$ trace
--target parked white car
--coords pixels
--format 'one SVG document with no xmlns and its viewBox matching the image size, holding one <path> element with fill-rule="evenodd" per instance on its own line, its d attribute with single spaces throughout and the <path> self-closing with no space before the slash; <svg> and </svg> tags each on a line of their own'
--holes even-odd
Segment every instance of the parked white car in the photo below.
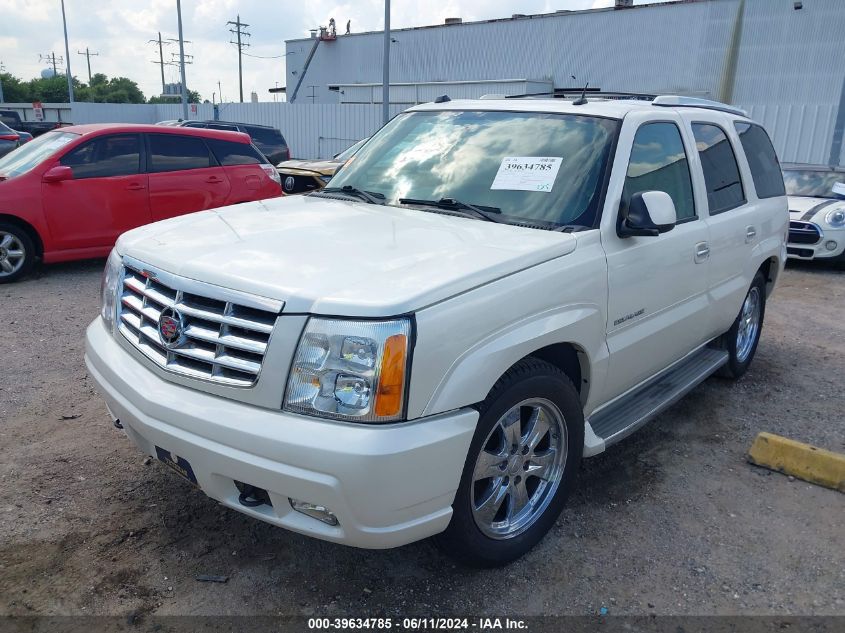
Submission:
<svg viewBox="0 0 845 633">
<path fill-rule="evenodd" d="M 789 258 L 808 260 L 818 259 L 845 264 L 845 167 L 833 167 L 817 165 L 785 164 L 783 170 L 790 211 L 790 227 L 787 252 Z"/>
<path fill-rule="evenodd" d="M 647 101 L 471 100 L 418 105 L 389 122 L 321 192 L 197 213 L 134 230 L 120 237 L 104 272 L 102 315 L 87 330 L 86 363 L 116 423 L 142 451 L 159 458 L 219 502 L 261 520 L 319 538 L 365 548 L 388 548 L 433 536 L 453 556 L 478 566 L 502 565 L 524 554 L 553 526 L 575 482 L 580 462 L 627 436 L 716 371 L 736 379 L 750 367 L 760 336 L 767 302 L 785 262 L 788 216 L 782 176 L 769 137 L 740 111 L 712 102 L 672 97 Z"/>
</svg>

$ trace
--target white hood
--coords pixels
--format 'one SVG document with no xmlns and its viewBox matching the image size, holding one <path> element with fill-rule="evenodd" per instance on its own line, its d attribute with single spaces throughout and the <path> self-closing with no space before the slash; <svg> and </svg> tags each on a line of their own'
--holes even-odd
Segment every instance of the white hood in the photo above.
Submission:
<svg viewBox="0 0 845 633">
<path fill-rule="evenodd" d="M 291 196 L 191 214 L 149 225 L 124 234 L 118 241 L 118 252 L 181 276 L 285 301 L 285 312 L 328 314 L 351 316 L 388 316 L 407 313 L 529 267 L 574 251 L 577 241 L 573 235 L 493 223 L 414 210 L 313 197 Z"/>
<path fill-rule="evenodd" d="M 840 208 L 845 209 L 845 201 L 837 199 L 795 196 L 789 196 L 788 199 L 791 220 L 799 220 L 818 223 L 823 221 L 826 214 L 835 209 Z"/>
</svg>

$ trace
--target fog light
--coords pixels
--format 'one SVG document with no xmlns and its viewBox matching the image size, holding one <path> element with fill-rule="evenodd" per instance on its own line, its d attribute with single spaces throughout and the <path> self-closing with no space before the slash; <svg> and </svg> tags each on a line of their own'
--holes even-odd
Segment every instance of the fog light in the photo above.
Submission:
<svg viewBox="0 0 845 633">
<path fill-rule="evenodd" d="M 825 244 L 825 248 L 830 251 L 835 251 L 838 245 L 836 241 L 832 240 L 828 240 Z"/>
<path fill-rule="evenodd" d="M 289 501 L 293 509 L 332 526 L 337 526 L 339 522 L 336 516 L 324 506 L 310 503 L 289 498 Z"/>
</svg>

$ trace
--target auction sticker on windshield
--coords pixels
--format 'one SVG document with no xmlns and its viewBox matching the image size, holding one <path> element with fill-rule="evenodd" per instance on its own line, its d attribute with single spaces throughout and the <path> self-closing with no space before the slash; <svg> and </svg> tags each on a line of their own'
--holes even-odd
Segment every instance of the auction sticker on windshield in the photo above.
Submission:
<svg viewBox="0 0 845 633">
<path fill-rule="evenodd" d="M 491 190 L 509 190 L 528 191 L 551 192 L 556 177 L 562 161 L 561 157 L 504 157 L 491 186 Z"/>
</svg>

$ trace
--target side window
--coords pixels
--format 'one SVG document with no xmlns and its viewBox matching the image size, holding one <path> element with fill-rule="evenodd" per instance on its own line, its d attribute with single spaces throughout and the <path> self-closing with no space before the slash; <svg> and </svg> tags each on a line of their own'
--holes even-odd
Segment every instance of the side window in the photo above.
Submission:
<svg viewBox="0 0 845 633">
<path fill-rule="evenodd" d="M 170 134 L 149 134 L 150 160 L 150 172 L 163 172 L 207 168 L 212 166 L 211 156 L 203 138 Z"/>
<path fill-rule="evenodd" d="M 60 165 L 71 167 L 74 175 L 74 179 L 84 179 L 131 175 L 140 173 L 140 137 L 136 135 L 110 135 L 96 138 L 79 146 L 60 159 Z"/>
<path fill-rule="evenodd" d="M 678 222 L 696 217 L 689 166 L 680 131 L 675 123 L 665 122 L 643 124 L 636 133 L 623 191 L 623 202 L 627 204 L 633 194 L 646 191 L 664 191 L 672 197 L 676 210 Z"/>
<path fill-rule="evenodd" d="M 219 140 L 217 139 L 205 139 L 217 160 L 221 165 L 226 166 L 254 164 L 262 164 L 268 161 L 250 144 Z"/>
<path fill-rule="evenodd" d="M 762 127 L 742 122 L 735 122 L 735 126 L 748 161 L 758 198 L 767 198 L 785 195 L 785 189 L 782 172 L 775 151 L 768 135 Z"/>
<path fill-rule="evenodd" d="M 722 129 L 716 125 L 701 123 L 693 123 L 692 128 L 703 170 L 710 214 L 713 215 L 733 209 L 744 204 L 746 200 L 736 159 L 731 143 Z"/>
</svg>

